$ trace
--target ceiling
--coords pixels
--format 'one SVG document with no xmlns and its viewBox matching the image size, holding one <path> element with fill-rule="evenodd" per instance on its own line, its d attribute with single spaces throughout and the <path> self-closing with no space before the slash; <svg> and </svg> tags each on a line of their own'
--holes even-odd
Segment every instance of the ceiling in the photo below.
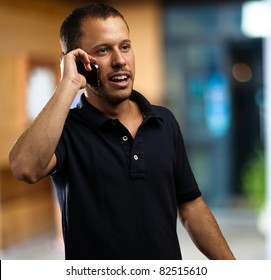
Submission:
<svg viewBox="0 0 271 280">
<path fill-rule="evenodd" d="M 62 10 L 65 4 L 71 6 L 76 7 L 86 3 L 93 2 L 107 3 L 112 5 L 124 3 L 127 4 L 128 2 L 127 0 L 96 0 L 92 1 L 88 0 L 42 0 L 38 1 L 34 0 L 1 0 L 0 6 L 7 6 L 13 9 L 15 7 L 20 9 L 42 10 L 47 12 L 51 15 L 55 13 L 58 10 Z M 244 0 L 147 0 L 147 1 L 151 1 L 159 3 L 164 6 L 175 4 L 186 5 L 184 6 L 190 5 L 188 6 L 195 5 L 219 4 L 226 3 L 238 3 L 247 2 Z M 148 3 L 144 0 L 132 0 L 134 1 L 129 1 L 129 4 L 133 4 Z"/>
</svg>

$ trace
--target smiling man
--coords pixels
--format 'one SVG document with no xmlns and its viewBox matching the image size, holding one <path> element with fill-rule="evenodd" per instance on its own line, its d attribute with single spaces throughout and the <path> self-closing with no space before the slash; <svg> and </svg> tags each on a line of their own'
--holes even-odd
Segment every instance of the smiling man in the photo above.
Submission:
<svg viewBox="0 0 271 280">
<path fill-rule="evenodd" d="M 141 94 L 133 89 L 135 73 L 135 60 L 130 39 L 128 26 L 123 16 L 112 7 L 101 4 L 87 4 L 73 11 L 63 22 L 60 32 L 60 38 L 62 50 L 61 79 L 51 99 L 33 123 L 19 138 L 10 153 L 10 162 L 13 173 L 19 179 L 32 183 L 50 175 L 56 189 L 62 214 L 62 222 L 66 259 L 182 259 L 181 252 L 176 231 L 177 214 L 198 248 L 210 259 L 235 259 L 226 242 L 212 214 L 202 198 L 201 193 L 190 168 L 179 126 L 171 112 L 164 107 L 151 105 Z M 78 73 L 77 64 L 80 60 L 88 72 L 92 71 L 90 63 L 98 64 L 99 69 L 99 86 L 95 87 L 87 83 L 85 76 Z M 76 108 L 69 109 L 79 89 L 85 89 Z"/>
</svg>

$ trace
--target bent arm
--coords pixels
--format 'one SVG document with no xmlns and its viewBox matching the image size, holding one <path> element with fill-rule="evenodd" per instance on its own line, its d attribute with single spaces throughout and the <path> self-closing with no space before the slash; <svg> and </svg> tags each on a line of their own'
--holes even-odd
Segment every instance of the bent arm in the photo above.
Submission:
<svg viewBox="0 0 271 280">
<path fill-rule="evenodd" d="M 89 63 L 89 57 L 84 51 L 77 49 L 64 56 L 62 60 L 62 77 L 52 97 L 29 128 L 21 135 L 14 145 L 9 155 L 11 170 L 15 177 L 29 183 L 33 183 L 48 175 L 55 165 L 56 163 L 56 158 L 54 154 L 56 147 L 61 136 L 65 121 L 72 103 L 79 89 L 86 87 L 86 81 L 84 77 L 78 74 L 76 67 L 75 61 L 80 59 L 85 62 L 85 64 Z"/>
<path fill-rule="evenodd" d="M 182 223 L 184 227 L 187 231 L 190 237 L 199 250 L 209 259 L 224 260 L 234 260 L 235 258 L 226 241 L 212 213 L 201 196 L 195 200 L 180 204 L 179 207 L 179 216 Z"/>
<path fill-rule="evenodd" d="M 56 158 L 54 154 L 57 144 L 60 138 L 68 111 L 69 106 L 67 98 L 64 98 L 61 86 L 59 86 L 51 99 L 31 125 L 18 139 L 12 149 L 9 156 L 11 170 L 16 178 L 25 181 L 29 183 L 33 183 L 44 177 L 52 170 L 56 163 Z"/>
</svg>

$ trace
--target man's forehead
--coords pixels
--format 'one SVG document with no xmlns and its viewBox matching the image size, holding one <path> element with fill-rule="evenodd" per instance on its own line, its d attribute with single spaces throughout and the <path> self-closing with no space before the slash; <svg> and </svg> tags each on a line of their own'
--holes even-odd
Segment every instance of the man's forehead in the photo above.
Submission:
<svg viewBox="0 0 271 280">
<path fill-rule="evenodd" d="M 99 18 L 95 19 L 91 18 L 85 20 L 81 28 L 82 34 L 81 43 L 85 43 L 92 46 L 111 42 L 130 40 L 129 32 L 127 27 L 125 23 L 122 18 L 118 17 L 103 19 Z"/>
<path fill-rule="evenodd" d="M 87 17 L 82 21 L 81 28 L 82 31 L 87 28 L 98 28 L 102 29 L 104 28 L 108 29 L 110 26 L 116 28 L 116 27 L 120 28 L 121 27 L 127 29 L 128 33 L 129 31 L 129 29 L 126 23 L 122 18 L 117 16 L 115 17 L 111 16 L 111 17 L 104 18 L 96 17 L 95 18 L 91 17 Z"/>
</svg>

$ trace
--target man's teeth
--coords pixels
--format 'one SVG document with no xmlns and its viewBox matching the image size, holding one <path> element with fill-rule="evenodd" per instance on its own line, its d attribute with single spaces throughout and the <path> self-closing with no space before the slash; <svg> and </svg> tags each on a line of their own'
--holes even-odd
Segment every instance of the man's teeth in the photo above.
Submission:
<svg viewBox="0 0 271 280">
<path fill-rule="evenodd" d="M 111 79 L 114 81 L 120 81 L 127 80 L 128 77 L 125 75 L 121 75 L 123 76 L 116 76 Z"/>
</svg>

